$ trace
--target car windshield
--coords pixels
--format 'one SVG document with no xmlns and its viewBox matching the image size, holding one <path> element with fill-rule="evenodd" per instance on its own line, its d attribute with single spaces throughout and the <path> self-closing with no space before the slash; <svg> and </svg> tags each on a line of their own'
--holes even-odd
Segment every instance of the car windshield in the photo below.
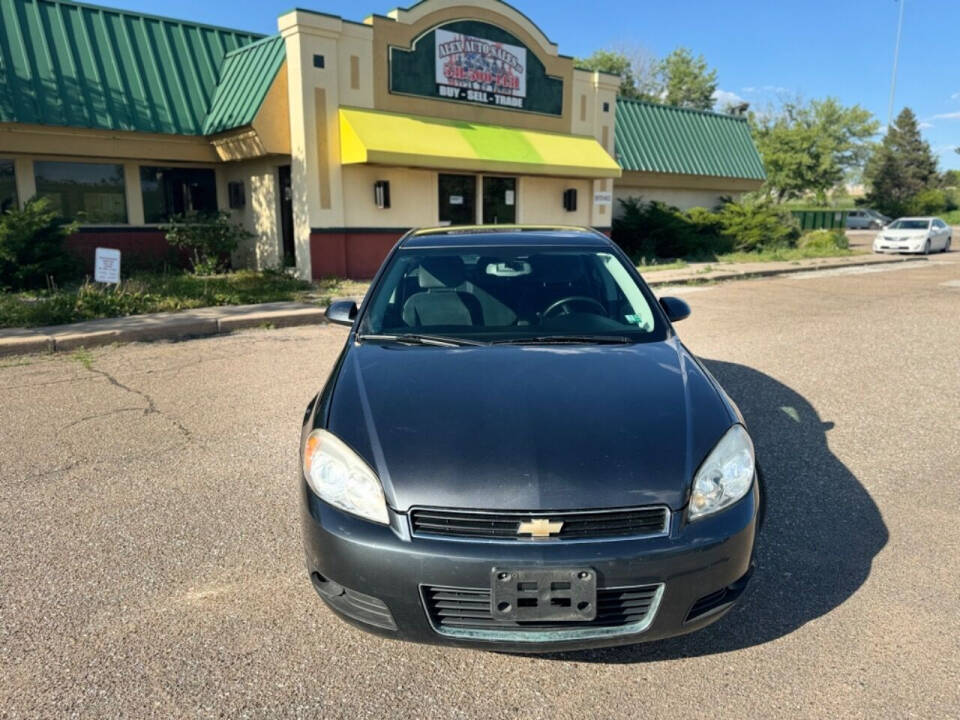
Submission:
<svg viewBox="0 0 960 720">
<path fill-rule="evenodd" d="M 901 219 L 893 222 L 888 229 L 920 230 L 929 228 L 930 222 L 929 220 L 915 219 Z"/>
<path fill-rule="evenodd" d="M 432 342 L 453 339 L 488 342 L 644 342 L 666 338 L 666 324 L 650 305 L 653 299 L 648 297 L 617 255 L 599 248 L 483 247 L 411 249 L 397 251 L 376 287 L 359 326 L 359 337 L 393 335 L 418 336 Z"/>
</svg>

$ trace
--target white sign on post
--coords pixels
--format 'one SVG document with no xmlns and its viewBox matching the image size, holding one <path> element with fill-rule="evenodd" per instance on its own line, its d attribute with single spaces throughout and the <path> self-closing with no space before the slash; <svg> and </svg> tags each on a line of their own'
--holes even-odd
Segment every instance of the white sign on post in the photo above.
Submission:
<svg viewBox="0 0 960 720">
<path fill-rule="evenodd" d="M 598 205 L 611 205 L 613 197 L 612 192 L 606 191 L 608 192 L 594 192 L 594 203 Z"/>
<path fill-rule="evenodd" d="M 117 249 L 97 247 L 95 251 L 95 259 L 94 278 L 96 282 L 119 284 L 120 278 L 121 252 Z"/>
</svg>

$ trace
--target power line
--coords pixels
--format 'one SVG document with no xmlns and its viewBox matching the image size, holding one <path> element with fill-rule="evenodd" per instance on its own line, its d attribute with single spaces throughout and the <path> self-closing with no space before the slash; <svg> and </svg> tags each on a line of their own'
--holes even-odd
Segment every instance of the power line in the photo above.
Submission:
<svg viewBox="0 0 960 720">
<path fill-rule="evenodd" d="M 906 0 L 898 0 L 900 5 L 894 56 L 893 68 L 891 82 L 888 110 L 888 118 L 887 127 L 891 127 L 895 92 L 899 53 L 900 49 L 904 9 Z"/>
</svg>

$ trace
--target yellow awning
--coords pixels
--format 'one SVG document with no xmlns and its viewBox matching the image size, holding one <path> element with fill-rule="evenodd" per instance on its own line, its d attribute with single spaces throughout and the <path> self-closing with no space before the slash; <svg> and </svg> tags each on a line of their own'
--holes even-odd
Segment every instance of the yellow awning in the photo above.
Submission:
<svg viewBox="0 0 960 720">
<path fill-rule="evenodd" d="M 620 177 L 621 168 L 594 138 L 460 121 L 343 107 L 339 111 L 341 152 L 341 162 L 346 165 L 366 163 L 396 166 L 421 167 L 466 171 L 592 178 Z"/>
</svg>

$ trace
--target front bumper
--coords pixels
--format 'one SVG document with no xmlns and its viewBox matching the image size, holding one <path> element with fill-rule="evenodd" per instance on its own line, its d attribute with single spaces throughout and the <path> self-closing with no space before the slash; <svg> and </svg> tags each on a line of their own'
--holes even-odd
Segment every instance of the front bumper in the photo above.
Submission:
<svg viewBox="0 0 960 720">
<path fill-rule="evenodd" d="M 925 242 L 885 241 L 875 241 L 873 248 L 874 252 L 881 253 L 922 253 L 925 246 Z"/>
<path fill-rule="evenodd" d="M 750 579 L 760 497 L 756 480 L 750 493 L 731 508 L 693 523 L 686 523 L 681 512 L 672 513 L 670 535 L 657 538 L 601 540 L 594 542 L 472 542 L 411 537 L 406 514 L 391 512 L 391 526 L 385 527 L 342 513 L 321 500 L 302 481 L 302 512 L 307 569 L 315 588 L 327 605 L 345 620 L 376 634 L 419 642 L 468 646 L 506 651 L 535 652 L 581 649 L 626 644 L 660 639 L 701 629 L 725 615 Z M 429 588 L 489 589 L 491 568 L 592 568 L 597 572 L 597 590 L 641 586 L 657 588 L 657 597 L 644 621 L 614 629 L 607 627 L 547 630 L 535 633 L 519 632 L 506 626 L 502 632 L 455 636 L 447 629 L 437 627 L 426 609 L 426 594 Z"/>
</svg>

